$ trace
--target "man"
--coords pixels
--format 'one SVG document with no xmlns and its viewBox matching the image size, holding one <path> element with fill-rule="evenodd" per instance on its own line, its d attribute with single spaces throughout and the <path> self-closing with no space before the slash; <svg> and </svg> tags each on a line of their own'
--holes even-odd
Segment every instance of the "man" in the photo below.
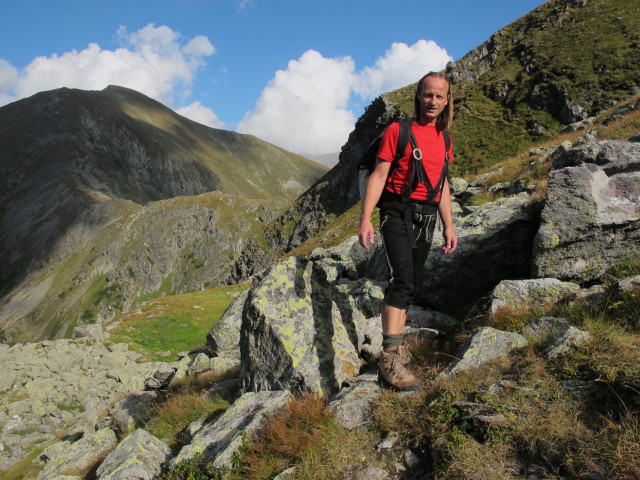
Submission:
<svg viewBox="0 0 640 480">
<path fill-rule="evenodd" d="M 442 220 L 444 241 L 443 252 L 448 255 L 456 250 L 458 242 L 454 229 L 450 203 L 450 195 L 445 158 L 447 153 L 452 160 L 451 146 L 446 153 L 443 131 L 451 126 L 453 115 L 453 101 L 447 76 L 431 71 L 418 82 L 414 102 L 414 116 L 411 123 L 411 131 L 420 150 L 416 152 L 409 141 L 404 154 L 392 168 L 400 127 L 399 123 L 393 123 L 385 130 L 378 152 L 375 169 L 369 178 L 358 230 L 360 244 L 368 250 L 374 241 L 374 228 L 370 219 L 375 207 L 380 206 L 380 228 L 391 274 L 390 282 L 385 294 L 382 310 L 383 350 L 380 360 L 379 377 L 387 386 L 402 390 L 416 388 L 420 382 L 406 367 L 411 358 L 403 345 L 407 308 L 412 303 L 420 283 L 422 271 L 430 248 L 438 211 Z"/>
</svg>

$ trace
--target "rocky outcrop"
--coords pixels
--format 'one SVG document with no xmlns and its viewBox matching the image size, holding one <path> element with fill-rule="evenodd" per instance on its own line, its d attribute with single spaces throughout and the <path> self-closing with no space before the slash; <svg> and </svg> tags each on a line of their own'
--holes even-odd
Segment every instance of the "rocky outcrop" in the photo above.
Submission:
<svg viewBox="0 0 640 480">
<path fill-rule="evenodd" d="M 356 280 L 357 271 L 353 263 L 345 260 L 339 261 L 315 252 L 310 259 L 289 257 L 269 270 L 251 290 L 243 314 L 243 327 L 241 337 L 241 352 L 242 356 L 241 379 L 243 391 L 286 389 L 296 392 L 311 391 L 328 394 L 336 391 L 345 380 L 357 376 L 362 365 L 359 353 L 365 344 L 371 342 L 373 325 L 368 319 L 378 313 L 382 292 L 380 287 L 365 279 Z M 349 243 L 357 241 L 353 237 Z"/>
<path fill-rule="evenodd" d="M 480 77 L 491 70 L 495 63 L 501 48 L 500 42 L 501 32 L 499 31 L 492 35 L 488 41 L 477 47 L 468 53 L 462 58 L 456 62 L 447 63 L 446 70 L 447 75 L 451 78 L 454 85 L 462 82 L 475 83 L 480 79 Z"/>
<path fill-rule="evenodd" d="M 549 179 L 549 189 L 542 215 L 541 225 L 535 239 L 533 261 L 533 275 L 537 277 L 551 277 L 574 282 L 587 282 L 598 278 L 615 263 L 629 256 L 640 243 L 640 144 L 621 141 L 605 141 L 577 146 L 555 160 Z"/>
<path fill-rule="evenodd" d="M 532 242 L 538 227 L 539 217 L 539 206 L 531 201 L 527 193 L 520 194 L 483 205 L 469 214 L 455 217 L 455 226 L 459 241 L 458 250 L 452 255 L 445 255 L 441 249 L 443 243 L 442 236 L 436 232 L 429 257 L 426 263 L 423 282 L 417 298 L 419 303 L 434 310 L 444 312 L 462 319 L 477 299 L 491 291 L 501 280 L 512 278 L 526 278 L 530 270 Z"/>
</svg>

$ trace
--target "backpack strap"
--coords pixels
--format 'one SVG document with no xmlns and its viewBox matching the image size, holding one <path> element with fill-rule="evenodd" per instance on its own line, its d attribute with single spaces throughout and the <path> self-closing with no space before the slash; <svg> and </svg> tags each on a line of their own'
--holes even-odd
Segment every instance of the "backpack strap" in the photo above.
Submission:
<svg viewBox="0 0 640 480">
<path fill-rule="evenodd" d="M 436 186 L 433 187 L 424 169 L 421 154 L 414 136 L 410 134 L 413 149 L 413 172 L 402 196 L 403 201 L 409 201 L 411 195 L 419 182 L 423 184 L 427 187 L 427 202 L 434 203 L 438 195 L 443 189 L 445 181 L 449 181 L 448 166 L 450 159 L 449 155 L 450 141 L 451 141 L 449 132 L 446 130 L 442 130 L 445 146 L 445 157 L 442 170 Z M 420 158 L 415 157 L 418 151 Z"/>
<path fill-rule="evenodd" d="M 412 144 L 415 143 L 415 139 L 413 135 L 411 127 L 412 123 L 412 119 L 408 118 L 402 118 L 398 120 L 399 126 L 399 134 L 394 157 L 388 176 L 392 176 L 394 171 L 399 166 L 399 161 L 404 154 L 408 142 L 412 140 Z M 395 189 L 395 179 L 391 178 Z"/>
<path fill-rule="evenodd" d="M 410 118 L 403 118 L 399 120 L 400 132 L 398 138 L 394 160 L 394 165 L 398 162 L 405 152 L 406 146 L 410 139 L 410 137 L 413 137 L 411 129 L 411 125 L 412 121 Z"/>
</svg>

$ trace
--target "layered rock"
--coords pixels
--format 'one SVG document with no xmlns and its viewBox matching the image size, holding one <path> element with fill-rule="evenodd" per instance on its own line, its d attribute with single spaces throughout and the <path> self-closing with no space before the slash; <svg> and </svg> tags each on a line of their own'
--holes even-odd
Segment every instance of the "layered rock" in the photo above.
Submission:
<svg viewBox="0 0 640 480">
<path fill-rule="evenodd" d="M 328 393 L 336 391 L 345 380 L 359 374 L 362 364 L 359 353 L 365 344 L 370 343 L 380 322 L 368 320 L 379 311 L 379 302 L 382 296 L 381 287 L 365 279 L 351 280 L 358 276 L 354 263 L 348 259 L 336 260 L 316 252 L 311 259 L 289 257 L 270 269 L 251 291 L 244 310 L 241 343 L 242 360 L 241 379 L 243 391 L 286 389 L 296 392 L 309 391 Z M 348 241 L 352 244 L 357 240 L 353 237 Z"/>
<path fill-rule="evenodd" d="M 535 239 L 533 262 L 533 275 L 537 277 L 551 277 L 574 282 L 587 282 L 598 278 L 615 263 L 630 256 L 630 252 L 636 252 L 640 241 L 640 144 L 620 141 L 605 141 L 596 143 L 589 143 L 573 148 L 555 160 L 549 179 L 549 188 L 540 227 Z"/>
<path fill-rule="evenodd" d="M 174 466 L 201 454 L 203 459 L 206 463 L 213 463 L 214 467 L 219 468 L 231 466 L 234 453 L 236 454 L 247 438 L 264 425 L 270 415 L 276 412 L 293 398 L 290 392 L 286 391 L 271 392 L 266 391 L 256 393 L 250 392 L 243 395 L 221 416 L 212 422 L 204 424 L 198 422 L 196 431 L 189 445 L 185 446 L 171 462 Z"/>
</svg>

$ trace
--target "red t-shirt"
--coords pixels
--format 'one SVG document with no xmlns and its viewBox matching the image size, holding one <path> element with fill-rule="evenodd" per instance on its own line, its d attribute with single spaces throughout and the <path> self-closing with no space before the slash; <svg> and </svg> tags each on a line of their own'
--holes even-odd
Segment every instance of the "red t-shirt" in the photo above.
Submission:
<svg viewBox="0 0 640 480">
<path fill-rule="evenodd" d="M 412 130 L 423 156 L 422 162 L 430 182 L 434 188 L 437 184 L 444 166 L 445 154 L 445 146 L 443 133 L 437 130 L 435 125 L 419 125 L 413 122 Z M 404 154 L 400 159 L 397 166 L 387 179 L 385 190 L 401 195 L 410 179 L 413 167 L 412 160 L 412 144 L 408 141 Z M 388 126 L 384 133 L 378 152 L 377 157 L 388 162 L 392 162 L 394 158 L 400 129 L 398 121 Z M 427 200 L 427 194 L 426 185 L 418 183 L 410 198 L 417 200 Z M 449 149 L 449 160 L 454 161 L 451 143 Z M 437 194 L 436 201 L 440 200 L 440 193 Z"/>
</svg>

